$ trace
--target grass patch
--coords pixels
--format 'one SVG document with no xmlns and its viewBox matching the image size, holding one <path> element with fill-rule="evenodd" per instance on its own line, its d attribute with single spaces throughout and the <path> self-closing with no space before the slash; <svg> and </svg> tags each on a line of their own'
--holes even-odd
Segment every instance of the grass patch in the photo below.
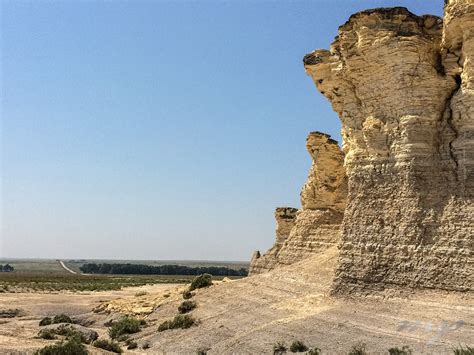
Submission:
<svg viewBox="0 0 474 355">
<path fill-rule="evenodd" d="M 125 287 L 137 287 L 151 284 L 184 283 L 188 283 L 192 280 L 191 276 L 177 276 L 155 275 L 151 276 L 143 275 L 131 276 L 87 275 L 37 273 L 21 272 L 13 272 L 11 273 L 2 273 L 2 277 L 0 280 L 0 288 L 6 292 L 55 292 L 64 290 L 77 292 L 88 291 L 102 291 L 119 290 Z"/>
<path fill-rule="evenodd" d="M 135 296 L 138 297 L 144 296 L 148 294 L 148 292 L 146 291 L 139 291 L 135 293 Z"/>
<path fill-rule="evenodd" d="M 121 353 L 123 352 L 119 344 L 113 341 L 111 341 L 104 339 L 100 339 L 95 341 L 94 341 L 92 345 L 97 348 L 103 349 L 109 351 L 116 353 Z"/>
<path fill-rule="evenodd" d="M 52 345 L 47 346 L 35 352 L 35 354 L 40 355 L 87 355 L 88 353 L 87 349 L 81 342 L 74 338 L 75 339 L 70 339 L 64 342 L 62 342 Z"/>
<path fill-rule="evenodd" d="M 195 324 L 197 324 L 196 323 L 195 319 L 191 316 L 187 314 L 181 314 L 176 316 L 171 320 L 166 321 L 161 324 L 158 328 L 158 332 L 164 331 L 170 329 L 184 329 L 189 328 Z"/>
<path fill-rule="evenodd" d="M 454 348 L 453 351 L 454 355 L 474 355 L 474 347 L 467 346 L 465 347 L 461 346 L 457 348 Z"/>
<path fill-rule="evenodd" d="M 181 303 L 178 308 L 178 312 L 181 314 L 183 314 L 187 313 L 191 311 L 197 307 L 197 305 L 195 301 L 186 300 Z"/>
<path fill-rule="evenodd" d="M 190 286 L 189 287 L 189 291 L 193 291 L 193 290 L 201 288 L 208 287 L 212 285 L 212 275 L 208 274 L 203 274 L 198 276 L 192 281 Z"/>
<path fill-rule="evenodd" d="M 294 340 L 290 346 L 290 351 L 293 352 L 304 352 L 308 350 L 308 347 L 302 342 L 298 340 Z"/>
<path fill-rule="evenodd" d="M 410 346 L 403 346 L 401 349 L 397 347 L 392 348 L 388 349 L 389 354 L 392 355 L 410 355 L 412 354 L 412 350 L 408 347 Z"/>
<path fill-rule="evenodd" d="M 136 333 L 140 331 L 140 326 L 143 325 L 141 320 L 131 317 L 125 317 L 117 322 L 113 323 L 109 330 L 109 335 L 112 339 L 116 339 L 123 335 Z"/>
</svg>

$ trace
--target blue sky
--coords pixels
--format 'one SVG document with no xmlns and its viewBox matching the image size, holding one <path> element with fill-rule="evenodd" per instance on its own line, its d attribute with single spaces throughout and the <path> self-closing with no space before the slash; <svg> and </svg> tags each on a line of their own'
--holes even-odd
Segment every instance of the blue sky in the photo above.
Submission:
<svg viewBox="0 0 474 355">
<path fill-rule="evenodd" d="M 312 162 L 304 147 L 307 133 L 314 130 L 325 131 L 340 141 L 340 122 L 327 101 L 316 90 L 304 71 L 301 58 L 315 48 L 328 48 L 341 24 L 354 12 L 373 7 L 407 6 L 413 13 L 442 15 L 443 1 L 354 1 L 322 1 L 37 1 L 1 1 L 1 85 L 2 221 L 0 256 L 11 257 L 163 259 L 248 260 L 255 249 L 266 250 L 274 241 L 274 208 L 278 206 L 300 206 L 299 193 Z"/>
</svg>

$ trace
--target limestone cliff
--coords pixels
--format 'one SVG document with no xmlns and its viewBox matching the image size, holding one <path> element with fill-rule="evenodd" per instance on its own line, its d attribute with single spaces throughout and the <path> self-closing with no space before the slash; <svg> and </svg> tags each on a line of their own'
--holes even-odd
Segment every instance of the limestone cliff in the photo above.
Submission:
<svg viewBox="0 0 474 355">
<path fill-rule="evenodd" d="M 302 209 L 298 210 L 293 208 L 276 208 L 275 217 L 277 222 L 276 239 L 274 246 L 262 256 L 259 251 L 254 253 L 250 266 L 250 274 L 258 274 L 272 269 L 279 265 L 291 264 L 309 255 L 323 251 L 339 242 L 340 238 L 339 234 L 347 193 L 347 182 L 343 164 L 344 156 L 337 143 L 326 134 L 318 132 L 310 132 L 306 142 L 306 147 L 312 158 L 312 164 L 307 181 L 301 192 Z"/>
<path fill-rule="evenodd" d="M 274 268 L 278 263 L 277 257 L 285 241 L 290 236 L 290 232 L 294 225 L 298 209 L 289 207 L 280 207 L 275 209 L 276 229 L 276 239 L 273 248 L 269 249 L 262 257 L 259 251 L 254 252 L 250 263 L 249 272 L 251 274 L 256 274 L 264 272 Z"/>
<path fill-rule="evenodd" d="M 342 26 L 330 50 L 317 50 L 305 56 L 303 64 L 320 92 L 329 99 L 342 122 L 343 149 L 348 180 L 348 197 L 342 225 L 339 263 L 334 291 L 346 292 L 403 287 L 438 288 L 450 290 L 473 290 L 474 180 L 473 172 L 474 156 L 474 2 L 470 0 L 451 0 L 446 3 L 444 20 L 430 15 L 416 16 L 404 8 L 384 8 L 364 11 L 354 15 Z"/>
</svg>

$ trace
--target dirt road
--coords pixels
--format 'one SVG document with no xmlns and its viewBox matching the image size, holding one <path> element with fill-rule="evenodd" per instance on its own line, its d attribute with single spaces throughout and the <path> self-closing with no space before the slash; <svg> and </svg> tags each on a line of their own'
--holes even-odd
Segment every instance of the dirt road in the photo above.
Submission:
<svg viewBox="0 0 474 355">
<path fill-rule="evenodd" d="M 74 271 L 67 267 L 63 261 L 59 260 L 59 262 L 62 268 L 69 272 L 73 274 L 77 274 L 78 273 Z"/>
</svg>

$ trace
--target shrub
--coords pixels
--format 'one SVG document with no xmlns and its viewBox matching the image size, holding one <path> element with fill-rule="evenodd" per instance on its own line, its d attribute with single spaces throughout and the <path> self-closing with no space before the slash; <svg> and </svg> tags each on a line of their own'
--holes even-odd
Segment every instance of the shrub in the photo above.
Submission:
<svg viewBox="0 0 474 355">
<path fill-rule="evenodd" d="M 308 350 L 308 347 L 302 342 L 298 340 L 294 340 L 290 347 L 290 351 L 293 352 L 304 352 Z"/>
<path fill-rule="evenodd" d="M 47 346 L 35 352 L 35 354 L 42 355 L 87 355 L 88 353 L 86 347 L 75 339 L 70 339 L 65 342 L 61 342 L 56 344 Z"/>
<path fill-rule="evenodd" d="M 109 330 L 109 335 L 112 339 L 116 339 L 125 334 L 130 334 L 137 333 L 140 329 L 141 322 L 137 319 L 132 317 L 125 317 L 115 323 L 113 323 Z"/>
<path fill-rule="evenodd" d="M 56 339 L 56 337 L 55 332 L 49 329 L 43 329 L 39 331 L 38 336 L 43 339 L 49 340 Z"/>
<path fill-rule="evenodd" d="M 161 324 L 158 328 L 158 332 L 164 331 L 170 329 L 177 329 L 179 328 L 184 329 L 189 328 L 196 323 L 195 319 L 189 315 L 185 314 L 183 315 L 181 314 L 176 316 L 171 320 L 166 321 Z"/>
<path fill-rule="evenodd" d="M 474 355 L 474 347 L 466 346 L 466 348 L 465 348 L 462 346 L 458 347 L 460 348 L 454 348 L 453 351 L 454 355 Z"/>
<path fill-rule="evenodd" d="M 92 345 L 97 348 L 103 349 L 109 351 L 116 353 L 121 353 L 123 352 L 119 344 L 113 341 L 111 341 L 104 339 L 100 339 L 95 341 L 94 341 Z"/>
<path fill-rule="evenodd" d="M 274 343 L 273 350 L 273 354 L 276 355 L 285 354 L 287 351 L 287 349 L 284 343 L 283 342 L 279 342 L 275 344 Z"/>
<path fill-rule="evenodd" d="M 189 290 L 187 290 L 182 293 L 183 299 L 187 300 L 193 297 L 192 291 L 191 293 Z"/>
<path fill-rule="evenodd" d="M 56 315 L 52 320 L 52 324 L 65 323 L 73 323 L 72 319 L 68 316 L 64 314 L 59 314 L 61 315 Z"/>
<path fill-rule="evenodd" d="M 353 346 L 348 354 L 349 355 L 366 355 L 366 345 L 363 343 L 361 342 Z"/>
<path fill-rule="evenodd" d="M 148 292 L 146 291 L 139 291 L 135 293 L 136 298 L 137 297 L 140 297 L 148 294 Z"/>
<path fill-rule="evenodd" d="M 149 343 L 147 342 L 146 342 L 142 345 L 142 349 L 144 349 L 145 350 L 150 348 L 151 347 Z"/>
<path fill-rule="evenodd" d="M 212 276 L 209 274 L 204 274 L 197 276 L 191 283 L 190 288 L 189 286 L 189 291 L 192 291 L 196 289 L 207 287 L 211 285 L 212 285 Z"/>
<path fill-rule="evenodd" d="M 209 349 L 207 348 L 198 348 L 196 352 L 197 355 L 206 355 Z"/>
<path fill-rule="evenodd" d="M 44 318 L 39 322 L 39 326 L 44 326 L 52 324 L 52 319 L 50 317 L 46 317 Z"/>
<path fill-rule="evenodd" d="M 62 327 L 51 331 L 55 333 L 55 334 L 65 336 L 67 340 L 68 339 L 70 340 L 74 340 L 80 343 L 88 343 L 92 340 L 87 339 L 85 335 L 75 330 L 70 328 Z"/>
<path fill-rule="evenodd" d="M 307 353 L 307 355 L 320 355 L 321 353 L 321 349 L 317 348 L 314 348 L 310 349 Z"/>
<path fill-rule="evenodd" d="M 412 350 L 407 346 L 403 346 L 402 349 L 398 348 L 399 347 L 391 348 L 388 351 L 390 355 L 410 355 L 412 354 Z"/>
<path fill-rule="evenodd" d="M 196 302 L 187 300 L 181 303 L 178 308 L 179 313 L 183 314 L 191 311 L 197 307 Z"/>
</svg>

